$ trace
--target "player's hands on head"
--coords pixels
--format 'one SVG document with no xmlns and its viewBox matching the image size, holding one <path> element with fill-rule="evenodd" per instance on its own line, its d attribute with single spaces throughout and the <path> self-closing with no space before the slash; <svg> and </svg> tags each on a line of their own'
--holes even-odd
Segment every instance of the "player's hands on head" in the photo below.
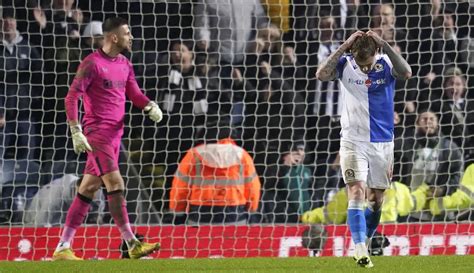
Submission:
<svg viewBox="0 0 474 273">
<path fill-rule="evenodd" d="M 147 112 L 148 112 L 149 118 L 158 123 L 162 120 L 163 116 L 163 114 L 161 110 L 157 104 L 155 102 L 151 101 L 150 101 L 146 107 L 145 105 L 144 111 Z"/>
<path fill-rule="evenodd" d="M 73 143 L 74 151 L 77 154 L 88 151 L 92 151 L 92 148 L 88 142 L 86 136 L 82 133 L 82 129 L 80 125 L 76 125 L 70 127 L 71 130 Z"/>
<path fill-rule="evenodd" d="M 384 40 L 374 31 L 370 30 L 366 33 L 369 37 L 373 38 L 379 48 L 381 48 L 383 46 Z"/>
<path fill-rule="evenodd" d="M 344 43 L 347 47 L 348 48 L 350 48 L 355 41 L 356 40 L 360 37 L 364 35 L 365 34 L 364 32 L 359 30 L 359 31 L 354 32 Z"/>
</svg>

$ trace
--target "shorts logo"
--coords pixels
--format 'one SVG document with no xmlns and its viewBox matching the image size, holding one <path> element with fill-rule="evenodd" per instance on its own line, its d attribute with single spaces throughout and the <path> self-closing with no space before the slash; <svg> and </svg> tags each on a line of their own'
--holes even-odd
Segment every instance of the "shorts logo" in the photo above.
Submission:
<svg viewBox="0 0 474 273">
<path fill-rule="evenodd" d="M 345 172 L 345 177 L 348 178 L 355 178 L 355 173 L 353 169 L 347 169 Z"/>
</svg>

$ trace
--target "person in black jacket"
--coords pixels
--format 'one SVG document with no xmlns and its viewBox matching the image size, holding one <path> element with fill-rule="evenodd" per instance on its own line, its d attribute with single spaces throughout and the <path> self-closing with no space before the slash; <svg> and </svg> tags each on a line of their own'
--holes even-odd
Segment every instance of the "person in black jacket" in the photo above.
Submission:
<svg viewBox="0 0 474 273">
<path fill-rule="evenodd" d="M 39 54 L 19 32 L 17 29 L 17 22 L 13 15 L 15 11 L 8 9 L 4 9 L 1 24 L 1 31 L 2 37 L 0 47 L 0 156 L 2 160 L 8 157 L 18 159 L 31 159 L 35 158 L 35 152 L 37 141 L 36 125 L 37 121 L 34 119 L 39 115 L 33 111 L 38 108 L 42 94 L 39 85 L 41 78 L 41 60 Z"/>
<path fill-rule="evenodd" d="M 416 122 L 416 130 L 406 133 L 405 137 L 399 138 L 395 141 L 395 166 L 394 175 L 398 180 L 406 184 L 413 190 L 426 183 L 429 186 L 434 197 L 440 197 L 452 194 L 458 187 L 463 169 L 463 160 L 462 155 L 457 145 L 452 141 L 441 133 L 438 122 L 438 118 L 435 113 L 427 110 L 422 110 L 418 116 Z M 418 220 L 433 220 L 429 213 L 422 213 L 412 216 Z"/>
<path fill-rule="evenodd" d="M 472 152 L 474 139 L 473 137 L 474 131 L 474 101 L 471 94 L 468 94 L 466 79 L 461 70 L 457 68 L 451 68 L 446 71 L 443 84 L 443 88 L 438 97 L 432 97 L 432 110 L 440 115 L 440 127 L 442 132 L 445 136 L 449 137 L 462 149 L 463 155 L 466 159 Z"/>
<path fill-rule="evenodd" d="M 281 144 L 281 156 L 277 165 L 273 165 L 268 168 L 266 172 L 266 180 L 264 184 L 264 191 L 262 195 L 262 203 L 264 218 L 267 222 L 286 223 L 298 223 L 303 213 L 310 210 L 312 205 L 311 198 L 313 180 L 312 172 L 308 167 L 304 165 L 305 148 L 303 143 L 294 143 L 289 142 Z"/>
<path fill-rule="evenodd" d="M 304 146 L 305 128 L 305 113 L 303 105 L 304 100 L 282 77 L 280 73 L 267 62 L 261 62 L 259 68 L 259 81 L 255 92 L 248 94 L 245 108 L 247 112 L 244 123 L 244 138 L 247 150 L 254 151 L 254 160 L 257 171 L 263 183 L 263 188 L 274 193 L 280 188 L 282 196 L 287 196 L 283 199 L 285 203 L 293 192 L 290 188 L 295 188 L 287 183 L 292 183 L 293 179 L 285 181 L 279 179 L 275 180 L 276 176 L 280 177 L 284 173 L 291 173 L 287 166 L 295 164 L 283 164 L 287 155 L 291 156 L 292 147 Z M 265 217 L 270 216 L 266 220 L 272 222 L 277 220 L 281 222 L 290 221 L 282 212 L 292 208 L 275 208 L 274 195 L 267 195 L 268 206 L 263 204 Z M 298 219 L 297 208 L 293 213 L 291 221 L 295 223 Z M 280 219 L 275 218 L 276 209 L 280 209 Z M 302 165 L 302 157 L 297 162 Z M 283 191 L 287 191 L 286 195 Z"/>
</svg>

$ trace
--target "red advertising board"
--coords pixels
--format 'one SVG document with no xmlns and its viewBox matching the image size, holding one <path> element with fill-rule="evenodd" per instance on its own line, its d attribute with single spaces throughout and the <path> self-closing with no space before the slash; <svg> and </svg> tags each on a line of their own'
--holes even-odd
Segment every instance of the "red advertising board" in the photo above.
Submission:
<svg viewBox="0 0 474 273">
<path fill-rule="evenodd" d="M 301 235 L 308 226 L 302 225 L 278 225 L 274 226 L 203 226 L 199 227 L 183 226 L 136 226 L 135 230 L 146 237 L 148 241 L 161 241 L 162 249 L 154 254 L 153 258 L 238 257 L 278 257 L 309 256 L 309 251 L 301 246 Z M 468 224 L 392 224 L 379 226 L 379 230 L 389 238 L 391 245 L 384 249 L 384 255 L 465 255 L 474 254 L 474 225 Z M 46 260 L 50 258 L 59 238 L 60 228 L 5 227 L 0 229 L 0 260 Z M 78 255 L 88 259 L 113 259 L 120 258 L 119 246 L 121 242 L 118 230 L 111 226 L 87 226 L 79 229 L 72 246 Z M 328 239 L 323 250 L 320 254 L 324 256 L 351 256 L 353 249 L 348 228 L 344 225 L 334 226 L 325 226 L 328 234 Z"/>
</svg>

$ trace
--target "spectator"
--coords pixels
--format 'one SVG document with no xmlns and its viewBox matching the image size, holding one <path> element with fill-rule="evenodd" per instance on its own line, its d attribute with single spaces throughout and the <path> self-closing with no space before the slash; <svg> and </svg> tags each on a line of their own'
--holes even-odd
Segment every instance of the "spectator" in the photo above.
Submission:
<svg viewBox="0 0 474 273">
<path fill-rule="evenodd" d="M 431 38 L 434 20 L 440 13 L 440 5 L 439 1 L 427 0 L 420 0 L 415 2 L 411 3 L 405 7 L 397 5 L 397 10 L 401 11 L 401 9 L 406 8 L 406 11 L 396 17 L 398 26 L 406 28 L 409 37 L 413 37 L 413 40 L 409 43 L 410 48 L 409 49 L 408 62 L 412 67 L 414 75 L 417 74 L 428 84 L 432 81 L 434 76 L 431 72 L 436 73 L 432 64 L 438 62 L 433 59 L 430 36 Z"/>
<path fill-rule="evenodd" d="M 361 13 L 362 9 L 359 8 L 361 4 L 361 0 L 319 0 L 320 6 L 320 17 L 324 14 L 328 14 L 333 17 L 336 21 L 336 26 L 335 30 L 336 34 L 338 40 L 345 40 L 355 31 L 357 27 L 357 23 L 360 19 L 362 14 Z"/>
<path fill-rule="evenodd" d="M 80 30 L 84 21 L 84 16 L 82 10 L 78 8 L 74 0 L 52 0 L 45 8 L 37 3 L 32 10 L 40 35 L 40 42 L 43 48 L 43 58 L 45 62 L 44 68 L 45 74 L 44 81 L 46 85 L 43 96 L 43 106 L 44 110 L 42 134 L 47 136 L 51 132 L 55 132 L 55 138 L 45 138 L 42 144 L 43 152 L 43 159 L 48 160 L 52 159 L 56 161 L 74 160 L 78 157 L 66 149 L 68 145 L 66 119 L 64 105 L 64 99 L 67 95 L 68 87 L 72 82 L 74 73 L 76 72 L 81 60 L 80 39 Z"/>
<path fill-rule="evenodd" d="M 461 180 L 460 186 L 455 192 L 448 196 L 434 198 L 429 201 L 429 205 L 430 211 L 432 215 L 436 216 L 440 215 L 444 213 L 448 210 L 454 210 L 457 214 L 457 220 L 462 220 L 458 218 L 465 212 L 470 212 L 470 215 L 468 215 L 468 219 L 472 220 L 474 215 L 472 214 L 473 210 L 474 202 L 474 164 L 470 164 L 465 171 Z"/>
<path fill-rule="evenodd" d="M 456 16 L 453 10 L 449 8 L 445 8 L 443 13 L 437 19 L 437 23 L 439 27 L 435 29 L 435 34 L 434 38 L 437 44 L 436 48 L 431 49 L 436 51 L 437 55 L 436 60 L 438 64 L 444 66 L 445 69 L 450 67 L 457 67 L 461 68 L 463 72 L 466 72 L 467 66 L 467 59 L 469 38 L 461 35 L 457 26 Z M 447 72 L 445 70 L 441 70 L 443 74 Z"/>
<path fill-rule="evenodd" d="M 259 32 L 263 35 L 257 36 L 255 40 L 249 43 L 247 54 L 243 68 L 243 76 L 249 80 L 253 86 L 257 86 L 259 79 L 257 75 L 261 72 L 259 65 L 264 61 L 268 63 L 271 55 L 269 51 L 272 43 L 267 36 L 266 38 L 264 32 Z M 275 29 L 275 34 L 280 32 L 276 29 Z"/>
<path fill-rule="evenodd" d="M 200 77 L 195 74 L 194 53 L 185 42 L 175 41 L 170 44 L 170 50 L 169 54 L 163 54 L 159 60 L 158 81 L 158 102 L 161 108 L 166 114 L 158 129 L 159 135 L 165 139 L 157 141 L 157 151 L 165 153 L 162 158 L 166 158 L 166 163 L 167 167 L 166 174 L 167 178 L 171 178 L 175 172 L 179 161 L 186 151 L 192 147 L 193 143 L 194 130 L 199 126 L 204 125 L 204 117 L 208 109 L 205 87 Z"/>
<path fill-rule="evenodd" d="M 464 73 L 467 69 L 468 51 L 469 37 L 461 36 L 463 32 L 458 32 L 458 28 L 455 20 L 455 16 L 452 10 L 449 6 L 443 10 L 434 6 L 434 10 L 431 17 L 425 17 L 432 19 L 430 25 L 425 26 L 428 28 L 422 31 L 419 36 L 411 36 L 414 37 L 420 37 L 420 40 L 414 40 L 413 44 L 420 42 L 419 47 L 411 47 L 410 51 L 413 57 L 419 55 L 420 57 L 415 64 L 420 64 L 420 71 L 419 75 L 424 79 L 420 84 L 420 88 L 435 87 L 440 87 L 442 77 L 450 67 L 456 67 L 461 68 Z"/>
<path fill-rule="evenodd" d="M 445 209 L 452 209 L 457 207 L 464 208 L 470 204 L 472 198 L 468 196 L 472 187 L 469 181 L 470 174 L 465 174 L 462 183 L 465 187 L 460 187 L 453 193 L 455 186 L 451 187 L 451 194 L 443 197 L 430 198 L 440 195 L 442 190 L 438 187 L 433 186 L 432 183 L 428 184 L 422 183 L 418 186 L 409 187 L 405 185 L 407 181 L 399 182 L 393 182 L 390 189 L 384 193 L 384 202 L 382 208 L 381 222 L 386 223 L 390 222 L 403 221 L 410 215 L 423 215 L 427 218 L 425 209 L 428 204 L 430 205 L 431 213 L 439 216 L 444 210 L 441 203 L 446 205 Z M 320 223 L 323 224 L 341 224 L 346 222 L 347 196 L 347 192 L 343 189 L 338 191 L 326 205 L 305 213 L 302 218 L 303 223 L 312 224 Z M 421 131 L 423 127 L 423 132 L 428 131 L 430 136 L 435 138 L 440 136 L 433 130 L 435 127 L 436 115 L 431 112 L 422 112 L 418 118 L 417 127 Z M 413 141 L 409 133 L 402 139 L 397 139 L 395 143 L 397 144 L 397 158 L 406 149 L 413 146 L 408 144 Z M 442 151 L 443 155 L 438 156 L 436 152 L 430 154 L 437 155 L 437 162 L 449 165 L 449 160 L 440 157 L 447 158 L 451 152 L 457 153 L 455 146 L 452 146 L 453 151 L 445 150 Z M 396 169 L 401 168 L 411 168 L 406 166 L 410 162 L 396 160 Z M 431 131 L 422 126 L 428 122 Z M 438 168 L 440 174 L 450 172 L 441 170 L 443 167 Z M 424 121 L 424 115 L 432 121 Z M 456 177 L 454 174 L 453 181 L 455 185 Z M 395 170 L 395 176 L 398 176 L 398 170 Z M 431 153 L 425 149 L 422 149 L 426 153 Z M 426 161 L 426 165 L 430 165 L 431 162 Z M 401 144 L 405 144 L 405 147 L 400 147 Z M 420 136 L 427 135 L 420 133 Z M 443 140 L 449 142 L 446 138 Z"/>
<path fill-rule="evenodd" d="M 468 27 L 470 28 L 468 39 L 467 52 L 467 66 L 468 66 L 466 74 L 468 75 L 468 84 L 469 88 L 470 88 L 474 87 L 474 31 L 471 30 L 474 29 L 474 18 L 472 21 L 472 26 Z M 474 5 L 473 5 L 469 14 L 472 14 L 474 11 Z"/>
<path fill-rule="evenodd" d="M 342 109 L 340 96 L 341 94 L 338 81 L 325 82 L 317 81 L 314 101 L 313 114 L 321 116 L 339 117 Z M 336 39 L 335 31 L 336 27 L 335 19 L 331 16 L 325 16 L 320 19 L 319 30 L 320 28 L 320 45 L 318 51 L 318 59 L 320 64 L 329 57 L 332 53 L 338 49 L 341 44 L 341 42 Z"/>
<path fill-rule="evenodd" d="M 403 29 L 396 26 L 396 18 L 394 8 L 391 3 L 382 3 L 374 6 L 371 19 L 371 23 L 370 28 L 376 32 L 385 40 L 391 44 L 399 47 L 401 52 L 405 55 L 408 51 L 408 43 L 411 39 L 409 38 L 407 33 Z"/>
<path fill-rule="evenodd" d="M 0 223 L 7 224 L 23 224 L 24 214 L 25 210 L 29 205 L 41 185 L 45 183 L 47 179 L 44 178 L 48 175 L 41 175 L 39 164 L 34 161 L 25 160 L 14 160 L 9 159 L 5 160 L 1 160 L 0 171 L 0 185 L 1 189 L 0 202 Z"/>
<path fill-rule="evenodd" d="M 414 191 L 410 191 L 409 187 L 400 182 L 392 182 L 391 187 L 384 192 L 384 201 L 382 205 L 380 223 L 392 223 L 399 222 L 406 218 L 411 212 L 419 212 L 423 210 L 428 199 L 427 196 L 429 189 L 425 184 Z M 301 216 L 301 221 L 306 224 L 345 224 L 347 220 L 347 211 L 348 203 L 347 192 L 345 188 L 340 189 L 326 205 L 306 212 Z"/>
<path fill-rule="evenodd" d="M 306 71 L 303 65 L 300 64 L 297 58 L 294 47 L 281 45 L 273 54 L 275 56 L 272 60 L 272 66 L 282 75 L 283 79 L 289 83 L 292 88 L 304 98 L 308 97 L 307 96 L 307 89 L 308 81 L 305 75 Z"/>
<path fill-rule="evenodd" d="M 252 46 L 252 42 L 258 37 L 265 36 L 268 40 L 265 46 L 268 47 L 273 39 L 275 31 L 279 33 L 279 29 L 271 26 L 259 0 L 237 0 L 229 2 L 225 0 L 199 0 L 194 3 L 193 11 L 195 32 L 194 34 L 198 49 L 208 53 L 210 57 L 216 59 L 220 69 L 219 74 L 220 86 L 228 90 L 232 90 L 235 68 L 241 67 L 245 62 L 247 53 Z M 232 118 L 231 123 L 240 126 L 244 110 L 242 99 L 238 96 L 231 96 L 233 105 L 231 109 Z M 247 72 L 241 71 L 244 76 Z M 257 64 L 253 62 L 253 67 Z"/>
<path fill-rule="evenodd" d="M 251 43 L 246 58 L 246 62 L 245 73 L 248 78 L 252 77 L 255 82 L 254 86 L 258 80 L 254 78 L 258 70 L 256 64 L 260 64 L 264 61 L 270 63 L 273 68 L 281 74 L 283 78 L 291 87 L 293 89 L 304 97 L 306 97 L 304 94 L 306 91 L 307 80 L 305 74 L 306 72 L 304 67 L 299 63 L 293 46 L 285 45 L 282 40 L 282 35 L 279 29 L 273 25 L 271 25 L 257 31 L 257 39 Z"/>
<path fill-rule="evenodd" d="M 262 195 L 263 211 L 264 217 L 268 222 L 287 223 L 297 223 L 303 213 L 311 209 L 311 200 L 312 174 L 310 169 L 303 164 L 305 152 L 303 143 L 288 143 L 288 145 L 282 145 L 281 157 L 278 165 L 271 165 L 266 173 L 267 177 L 264 186 L 264 191 Z"/>
<path fill-rule="evenodd" d="M 203 88 L 207 94 L 207 100 L 208 106 L 207 115 L 218 115 L 229 116 L 232 110 L 232 101 L 236 98 L 236 100 L 242 100 L 246 90 L 254 90 L 253 86 L 250 85 L 248 80 L 244 78 L 240 69 L 234 68 L 232 72 L 232 86 L 224 85 L 220 80 L 220 68 L 216 59 L 211 58 L 201 51 L 196 54 L 196 76 L 198 76 L 202 82 Z"/>
<path fill-rule="evenodd" d="M 272 0 L 266 0 L 264 1 L 260 1 L 266 12 L 272 24 L 279 29 L 282 34 L 289 34 L 290 31 L 292 31 L 293 16 L 291 16 L 291 12 L 293 8 L 292 1 Z"/>
<path fill-rule="evenodd" d="M 81 179 L 73 174 L 67 174 L 53 180 L 49 183 L 41 187 L 34 196 L 29 204 L 25 209 L 24 220 L 23 224 L 38 226 L 55 226 L 64 224 L 66 219 L 66 212 L 73 201 L 76 194 L 78 185 L 80 185 Z M 106 204 L 106 198 L 103 191 L 98 191 L 91 205 L 90 211 L 86 219 L 86 223 L 91 224 L 102 224 L 102 218 Z M 62 198 L 54 198 L 58 196 Z"/>
<path fill-rule="evenodd" d="M 38 144 L 36 125 L 38 121 L 35 117 L 39 116 L 35 112 L 38 108 L 42 94 L 39 85 L 42 79 L 41 69 L 42 65 L 39 54 L 19 32 L 17 29 L 16 20 L 13 16 L 13 10 L 4 9 L 1 24 L 2 43 L 0 46 L 0 159 L 10 158 L 21 159 L 36 159 L 37 145 Z"/>
<path fill-rule="evenodd" d="M 214 58 L 216 58 L 221 66 L 220 76 L 223 81 L 231 82 L 231 76 L 234 66 L 238 66 L 243 64 L 247 50 L 250 41 L 254 40 L 255 30 L 261 29 L 269 26 L 268 19 L 259 0 L 237 0 L 229 2 L 226 0 L 196 0 L 193 9 L 195 34 L 195 39 L 200 50 L 208 52 Z M 231 86 L 230 82 L 225 84 Z"/>
<path fill-rule="evenodd" d="M 248 214 L 257 211 L 260 198 L 260 182 L 254 167 L 253 160 L 247 152 L 235 144 L 234 140 L 230 138 L 231 129 L 222 123 L 216 125 L 208 124 L 198 137 L 203 140 L 203 144 L 196 146 L 188 151 L 180 163 L 174 178 L 170 195 L 170 210 L 178 214 L 187 213 L 187 224 L 247 224 Z"/>
<path fill-rule="evenodd" d="M 91 21 L 85 27 L 82 35 L 84 47 L 82 51 L 82 55 L 85 56 L 92 52 L 92 50 L 94 50 L 102 47 L 103 45 L 103 37 L 102 22 L 98 21 Z"/>
<path fill-rule="evenodd" d="M 243 62 L 248 42 L 252 39 L 251 34 L 253 30 L 262 28 L 268 25 L 268 21 L 261 5 L 258 0 L 245 1 L 241 0 L 229 2 L 219 1 L 200 0 L 195 3 L 194 10 L 195 25 L 196 31 L 195 35 L 198 46 L 202 49 L 218 55 L 220 62 L 226 64 L 237 64 Z"/>
<path fill-rule="evenodd" d="M 77 41 L 80 37 L 80 29 L 84 20 L 84 16 L 82 10 L 74 7 L 75 0 L 52 0 L 50 8 L 44 9 L 37 3 L 32 4 L 33 7 L 32 12 L 37 25 L 38 31 L 43 35 L 41 44 L 49 49 L 53 46 L 65 46 L 69 38 Z"/>
<path fill-rule="evenodd" d="M 292 143 L 297 144 L 304 145 L 304 128 L 305 124 L 303 102 L 303 98 L 291 88 L 291 86 L 266 62 L 262 62 L 259 69 L 261 74 L 260 80 L 257 87 L 257 92 L 248 96 L 249 100 L 246 103 L 246 116 L 244 124 L 244 135 L 245 147 L 254 151 L 254 155 L 257 171 L 261 176 L 263 183 L 268 190 L 278 184 L 274 180 L 267 183 L 267 179 L 272 179 L 278 172 L 278 167 L 282 161 L 282 151 Z"/>
<path fill-rule="evenodd" d="M 304 130 L 305 123 L 303 107 L 297 107 L 303 103 L 303 98 L 291 89 L 287 82 L 281 79 L 281 75 L 277 72 L 273 70 L 269 63 L 263 61 L 260 66 L 261 76 L 255 97 L 254 103 L 250 103 L 246 104 L 245 134 L 245 139 L 252 139 L 256 141 L 254 147 L 257 170 L 265 179 L 266 177 L 265 173 L 267 168 L 278 163 L 280 156 L 281 144 L 291 142 L 304 143 Z"/>
<path fill-rule="evenodd" d="M 442 95 L 437 94 L 433 91 L 430 99 L 433 111 L 440 114 L 440 125 L 442 133 L 446 136 L 451 138 L 463 151 L 463 155 L 467 156 L 473 148 L 474 120 L 474 100 L 468 96 L 466 79 L 459 68 L 449 68 L 443 78 L 444 79 Z"/>
<path fill-rule="evenodd" d="M 45 54 L 45 59 L 53 58 L 58 61 L 62 61 L 66 62 L 71 61 L 79 62 L 79 54 L 78 50 L 80 34 L 80 30 L 84 21 L 84 16 L 82 10 L 78 8 L 75 8 L 75 0 L 53 0 L 51 4 L 51 9 L 47 9 L 45 12 L 40 9 L 38 12 L 36 9 L 35 17 L 37 22 L 43 30 L 45 29 L 43 46 L 47 49 L 47 54 Z M 70 72 L 76 71 L 73 68 L 77 68 L 78 63 L 75 67 L 69 69 Z"/>
<path fill-rule="evenodd" d="M 414 190 L 423 184 L 427 184 L 434 193 L 434 197 L 440 197 L 452 194 L 458 187 L 461 176 L 463 165 L 462 155 L 457 145 L 448 138 L 442 135 L 439 129 L 438 119 L 434 112 L 428 111 L 421 111 L 416 120 L 416 129 L 413 133 L 408 133 L 402 138 L 397 139 L 395 143 L 395 176 L 399 176 L 399 181 L 401 181 Z M 417 220 L 433 220 L 431 215 L 427 213 L 416 213 L 411 216 Z"/>
<path fill-rule="evenodd" d="M 442 197 L 438 197 L 431 199 L 432 193 L 426 184 L 421 186 L 414 191 L 410 191 L 409 187 L 400 182 L 393 182 L 390 189 L 384 193 L 385 199 L 382 208 L 381 223 L 390 223 L 403 221 L 410 213 L 423 211 L 428 207 L 432 215 L 437 216 L 441 215 L 447 211 L 454 210 L 458 212 L 469 211 L 470 207 L 474 204 L 474 199 L 471 194 L 474 190 L 474 164 L 471 164 L 466 170 L 461 181 L 461 185 L 456 191 L 449 195 Z M 345 189 L 341 189 L 325 207 L 320 207 L 304 213 L 301 220 L 306 224 L 342 224 L 346 222 L 347 196 Z"/>
<path fill-rule="evenodd" d="M 49 80 L 53 81 L 52 77 L 56 78 L 56 85 L 69 85 L 72 80 L 69 75 L 75 72 L 80 62 L 80 51 L 79 46 L 80 36 L 80 30 L 84 21 L 84 16 L 82 10 L 75 7 L 75 0 L 52 0 L 51 5 L 48 9 L 42 9 L 39 5 L 33 9 L 34 17 L 41 30 L 42 36 L 42 44 L 45 50 L 43 57 L 47 62 L 47 68 L 49 72 L 55 72 L 56 76 L 50 75 Z"/>
<path fill-rule="evenodd" d="M 340 117 L 342 109 L 342 86 L 339 81 L 331 81 L 323 82 L 316 79 L 316 88 L 313 92 L 312 99 L 310 102 L 312 106 L 310 110 L 312 114 L 309 119 L 310 124 L 307 138 L 310 149 L 315 151 L 314 160 L 318 167 L 315 171 L 316 180 L 315 181 L 315 201 L 321 205 L 326 201 L 330 192 L 338 188 L 341 178 L 339 169 L 338 156 L 340 137 Z M 331 54 L 337 50 L 342 43 L 337 38 L 336 27 L 336 19 L 330 15 L 324 15 L 319 22 L 319 36 L 320 44 L 317 53 L 319 64 L 323 63 Z"/>
<path fill-rule="evenodd" d="M 281 34 L 278 28 L 272 25 L 268 27 L 258 30 L 257 38 L 251 43 L 248 49 L 248 53 L 243 71 L 244 79 L 251 84 L 245 88 L 246 92 L 253 90 L 254 86 L 258 86 L 260 81 L 260 77 L 254 75 L 262 75 L 262 77 L 267 77 L 262 68 L 262 63 L 268 63 L 272 71 L 278 74 L 281 79 L 289 89 L 293 90 L 304 99 L 306 98 L 307 81 L 305 68 L 298 62 L 294 47 L 284 45 L 281 39 Z M 306 104 L 301 103 L 298 107 L 305 111 Z M 242 105 L 240 115 L 245 111 Z M 235 108 L 237 103 L 234 99 L 233 103 Z M 233 109 L 233 114 L 239 111 Z M 234 88 L 235 86 L 235 78 L 234 80 Z"/>
</svg>

